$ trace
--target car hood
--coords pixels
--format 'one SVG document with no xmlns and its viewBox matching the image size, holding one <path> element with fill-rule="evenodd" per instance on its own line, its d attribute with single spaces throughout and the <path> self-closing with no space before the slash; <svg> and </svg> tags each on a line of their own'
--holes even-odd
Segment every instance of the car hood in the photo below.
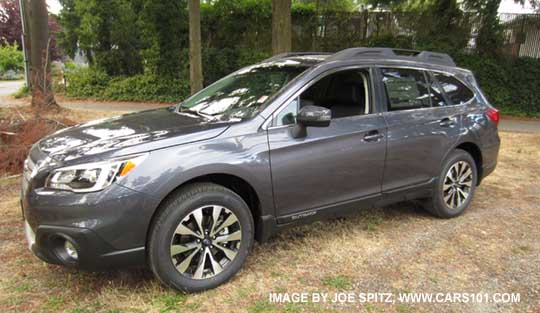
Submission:
<svg viewBox="0 0 540 313">
<path fill-rule="evenodd" d="M 212 121 L 193 114 L 175 112 L 174 107 L 170 107 L 117 116 L 89 122 L 64 129 L 46 137 L 38 143 L 39 150 L 57 161 L 70 161 L 83 158 L 92 158 L 98 155 L 107 154 L 117 156 L 150 151 L 155 149 L 213 138 L 224 132 L 231 122 Z"/>
</svg>

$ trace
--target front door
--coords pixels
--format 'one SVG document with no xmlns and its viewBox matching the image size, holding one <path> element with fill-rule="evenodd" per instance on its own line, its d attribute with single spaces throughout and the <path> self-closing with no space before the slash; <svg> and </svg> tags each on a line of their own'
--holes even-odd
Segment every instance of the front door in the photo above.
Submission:
<svg viewBox="0 0 540 313">
<path fill-rule="evenodd" d="M 274 116 L 274 125 L 268 129 L 268 136 L 275 204 L 278 216 L 283 216 L 372 196 L 380 194 L 386 149 L 385 122 L 381 114 L 372 114 L 371 86 L 368 71 L 349 71 L 327 76 L 318 81 Z M 329 127 L 308 127 L 306 136 L 302 138 L 292 138 L 291 131 L 295 124 L 294 116 L 298 108 L 304 105 L 315 105 L 324 106 L 331 109 L 333 118 Z"/>
</svg>

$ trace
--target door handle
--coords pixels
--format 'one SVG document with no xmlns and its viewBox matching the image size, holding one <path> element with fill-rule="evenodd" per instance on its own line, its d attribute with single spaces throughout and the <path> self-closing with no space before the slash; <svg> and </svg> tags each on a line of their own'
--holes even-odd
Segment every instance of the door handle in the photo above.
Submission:
<svg viewBox="0 0 540 313">
<path fill-rule="evenodd" d="M 364 135 L 364 141 L 372 142 L 373 141 L 377 141 L 382 138 L 383 138 L 383 134 L 379 133 L 379 131 L 371 131 Z"/>
<path fill-rule="evenodd" d="M 456 121 L 455 118 L 445 118 L 441 120 L 440 119 L 439 125 L 442 127 L 452 127 L 456 125 Z"/>
</svg>

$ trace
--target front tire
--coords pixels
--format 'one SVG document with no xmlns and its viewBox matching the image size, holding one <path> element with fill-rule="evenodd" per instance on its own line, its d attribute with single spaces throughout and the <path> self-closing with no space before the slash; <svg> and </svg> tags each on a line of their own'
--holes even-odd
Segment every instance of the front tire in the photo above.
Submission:
<svg viewBox="0 0 540 313">
<path fill-rule="evenodd" d="M 243 265 L 253 244 L 254 232 L 253 218 L 247 205 L 240 196 L 225 187 L 210 183 L 196 183 L 183 188 L 177 191 L 162 204 L 151 229 L 148 242 L 148 253 L 150 266 L 155 276 L 165 285 L 181 291 L 190 292 L 196 292 L 214 288 L 230 279 Z"/>
<path fill-rule="evenodd" d="M 442 218 L 450 218 L 458 216 L 467 208 L 472 200 L 478 179 L 478 173 L 475 161 L 469 153 L 460 149 L 455 149 L 447 158 L 444 163 L 440 176 L 434 189 L 432 197 L 423 201 L 424 208 L 436 216 Z"/>
</svg>

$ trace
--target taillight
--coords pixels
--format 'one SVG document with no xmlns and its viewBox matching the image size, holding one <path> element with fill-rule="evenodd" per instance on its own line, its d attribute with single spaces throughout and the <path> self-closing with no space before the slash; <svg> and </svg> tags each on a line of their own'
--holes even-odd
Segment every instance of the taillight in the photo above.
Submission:
<svg viewBox="0 0 540 313">
<path fill-rule="evenodd" d="M 487 117 L 496 125 L 497 127 L 500 119 L 500 115 L 498 110 L 494 108 L 489 108 L 486 112 Z"/>
</svg>

